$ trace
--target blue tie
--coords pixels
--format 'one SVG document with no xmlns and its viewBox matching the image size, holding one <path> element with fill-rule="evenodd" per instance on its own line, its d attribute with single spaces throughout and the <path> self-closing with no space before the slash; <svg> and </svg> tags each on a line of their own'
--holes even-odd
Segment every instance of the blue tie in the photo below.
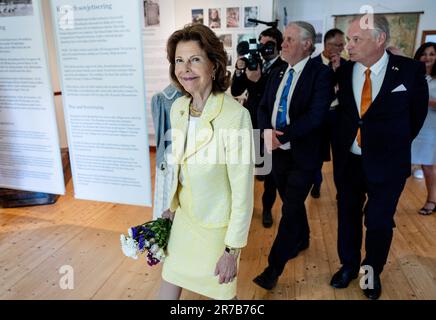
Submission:
<svg viewBox="0 0 436 320">
<path fill-rule="evenodd" d="M 287 105 L 288 97 L 292 82 L 293 78 L 293 69 L 289 69 L 289 76 L 287 80 L 286 84 L 282 92 L 276 118 L 276 130 L 282 131 L 286 126 L 287 124 L 286 115 L 287 117 Z"/>
</svg>

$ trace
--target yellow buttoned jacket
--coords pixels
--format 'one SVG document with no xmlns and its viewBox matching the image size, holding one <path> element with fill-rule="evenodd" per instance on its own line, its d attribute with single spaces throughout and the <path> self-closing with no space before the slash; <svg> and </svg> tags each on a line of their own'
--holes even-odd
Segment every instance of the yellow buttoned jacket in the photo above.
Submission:
<svg viewBox="0 0 436 320">
<path fill-rule="evenodd" d="M 170 196 L 170 210 L 174 212 L 179 208 L 188 213 L 194 221 L 203 227 L 210 228 L 216 228 L 227 227 L 225 244 L 232 247 L 240 248 L 246 245 L 253 209 L 254 165 L 252 125 L 248 111 L 231 97 L 223 93 L 210 95 L 197 124 L 195 136 L 188 139 L 194 139 L 195 143 L 186 144 L 189 121 L 189 111 L 190 97 L 181 97 L 175 101 L 171 109 L 171 116 L 172 160 L 175 166 L 175 177 Z M 184 195 L 182 200 L 179 196 L 180 178 L 181 170 L 183 174 L 183 181 Z"/>
</svg>

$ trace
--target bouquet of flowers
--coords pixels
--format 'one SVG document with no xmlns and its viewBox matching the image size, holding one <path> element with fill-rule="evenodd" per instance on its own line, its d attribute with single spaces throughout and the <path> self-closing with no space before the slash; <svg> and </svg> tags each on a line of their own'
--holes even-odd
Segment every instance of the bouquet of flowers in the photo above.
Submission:
<svg viewBox="0 0 436 320">
<path fill-rule="evenodd" d="M 128 238 L 122 233 L 120 237 L 122 251 L 126 256 L 134 259 L 138 259 L 138 253 L 146 253 L 146 257 L 148 265 L 153 266 L 164 260 L 165 256 L 165 252 L 169 238 L 172 221 L 169 219 L 159 218 L 156 220 L 150 221 L 140 225 L 132 227 L 128 229 Z"/>
</svg>

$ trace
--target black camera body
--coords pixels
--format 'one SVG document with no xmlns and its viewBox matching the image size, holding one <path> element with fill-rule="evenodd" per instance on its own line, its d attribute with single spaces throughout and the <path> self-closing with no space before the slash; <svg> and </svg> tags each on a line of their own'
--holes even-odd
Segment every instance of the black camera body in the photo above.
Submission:
<svg viewBox="0 0 436 320">
<path fill-rule="evenodd" d="M 242 58 L 246 63 L 246 67 L 252 71 L 257 70 L 258 65 L 262 66 L 262 57 L 266 57 L 273 54 L 276 45 L 273 41 L 269 41 L 265 44 L 257 43 L 256 39 L 253 38 L 248 41 L 243 41 L 239 43 L 237 47 L 237 51 L 238 55 L 244 57 Z"/>
</svg>

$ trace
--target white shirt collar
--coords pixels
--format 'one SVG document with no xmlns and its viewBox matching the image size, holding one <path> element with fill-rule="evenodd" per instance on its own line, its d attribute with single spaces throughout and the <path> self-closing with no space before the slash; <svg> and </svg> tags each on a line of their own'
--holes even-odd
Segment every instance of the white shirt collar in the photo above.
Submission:
<svg viewBox="0 0 436 320">
<path fill-rule="evenodd" d="M 389 59 L 389 57 L 386 51 L 385 51 L 381 58 L 374 64 L 370 67 L 371 73 L 373 73 L 376 75 L 377 75 L 387 66 Z M 359 62 L 356 63 L 356 64 L 360 73 L 364 74 L 364 72 L 368 68 Z"/>
<path fill-rule="evenodd" d="M 297 63 L 293 66 L 289 65 L 287 70 L 285 71 L 287 72 L 291 69 L 293 69 L 295 74 L 300 74 L 304 68 L 307 62 L 309 61 L 310 57 L 311 56 L 307 56 L 307 57 Z"/>
</svg>

